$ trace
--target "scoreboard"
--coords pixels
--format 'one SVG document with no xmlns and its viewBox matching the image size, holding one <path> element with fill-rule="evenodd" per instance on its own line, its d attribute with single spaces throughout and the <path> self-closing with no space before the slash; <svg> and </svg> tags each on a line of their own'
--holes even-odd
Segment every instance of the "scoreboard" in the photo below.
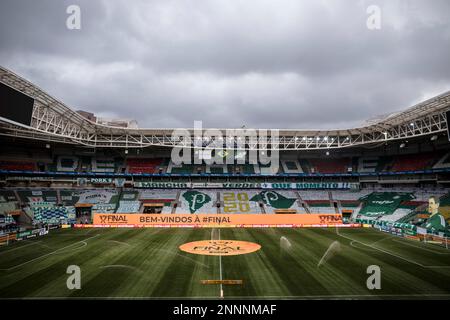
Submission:
<svg viewBox="0 0 450 320">
<path fill-rule="evenodd" d="M 0 82 L 0 117 L 22 124 L 29 126 L 31 124 L 31 120 L 34 102 L 34 99 Z"/>
</svg>

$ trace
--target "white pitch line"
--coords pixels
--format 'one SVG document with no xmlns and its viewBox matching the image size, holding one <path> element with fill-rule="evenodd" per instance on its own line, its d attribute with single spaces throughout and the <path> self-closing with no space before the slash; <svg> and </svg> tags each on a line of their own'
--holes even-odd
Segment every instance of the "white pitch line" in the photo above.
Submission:
<svg viewBox="0 0 450 320">
<path fill-rule="evenodd" d="M 394 256 L 398 258 L 414 264 L 418 265 L 422 267 L 426 267 L 425 266 L 419 263 L 414 261 L 397 255 L 387 251 L 381 249 L 354 239 L 348 237 L 344 235 L 341 235 L 338 228 L 336 228 L 336 233 L 341 237 L 345 238 L 349 240 L 354 241 L 363 245 L 377 250 L 384 253 Z"/>
<path fill-rule="evenodd" d="M 375 244 L 388 239 L 391 239 L 397 236 L 393 235 L 391 236 L 387 237 L 374 241 L 376 242 L 371 243 L 371 246 L 375 245 Z"/>
<path fill-rule="evenodd" d="M 120 264 L 116 265 L 108 265 L 100 266 L 99 268 L 103 269 L 112 268 L 117 268 L 130 269 L 134 271 L 136 271 L 140 274 L 143 274 L 143 271 L 135 267 L 128 265 L 123 265 Z"/>
<path fill-rule="evenodd" d="M 67 251 L 62 251 L 63 254 L 67 252 L 74 251 L 74 250 L 78 250 L 88 245 L 87 244 L 84 240 L 82 241 L 80 241 L 83 245 L 79 247 L 72 248 Z M 60 252 L 56 252 L 58 253 L 54 253 L 57 254 L 62 253 Z"/>
<path fill-rule="evenodd" d="M 438 250 L 434 250 L 427 248 L 424 247 L 419 245 L 414 245 L 411 243 L 409 243 L 405 242 L 410 240 L 401 241 L 398 239 L 393 239 L 393 241 L 410 246 L 416 248 L 431 252 L 435 254 L 445 255 L 449 255 L 450 253 L 450 252 L 439 252 Z"/>
<path fill-rule="evenodd" d="M 219 267 L 220 281 L 224 280 L 223 279 L 222 270 L 222 264 L 221 255 L 219 255 Z M 221 282 L 219 289 L 220 287 L 219 297 L 222 298 L 224 297 L 223 290 L 223 286 Z M 215 228 L 211 229 L 211 241 L 215 240 L 213 238 L 213 236 L 214 232 Z M 220 240 L 220 227 L 218 230 L 219 235 L 218 240 Z"/>
<path fill-rule="evenodd" d="M 125 242 L 114 240 L 108 240 L 108 242 L 112 242 L 122 245 L 131 246 L 131 245 Z"/>
<path fill-rule="evenodd" d="M 222 282 L 223 278 L 222 271 L 222 262 L 221 255 L 219 255 L 219 260 L 220 276 L 220 282 L 221 280 L 220 287 L 220 297 L 223 298 L 224 298 L 223 286 Z M 221 239 L 220 234 L 220 228 L 218 229 L 219 233 L 219 240 Z"/>
<path fill-rule="evenodd" d="M 8 253 L 13 251 L 21 249 L 29 246 L 38 244 L 39 243 L 43 241 L 36 241 L 38 242 L 34 242 L 18 247 L 8 250 L 0 252 L 0 254 Z"/>
<path fill-rule="evenodd" d="M 153 249 L 152 252 L 157 251 L 165 252 L 165 253 L 169 254 L 173 254 L 185 259 L 186 259 L 202 266 L 206 268 L 209 268 L 209 266 L 199 261 L 197 261 L 193 259 L 188 257 L 180 254 L 179 253 L 164 249 Z"/>
<path fill-rule="evenodd" d="M 351 295 L 311 295 L 289 296 L 227 296 L 228 299 L 238 299 L 242 300 L 251 299 L 321 299 L 354 299 L 377 298 L 405 298 L 432 297 L 439 297 L 448 299 L 450 296 L 450 294 L 442 293 L 444 294 L 363 294 L 359 295 L 355 294 Z M 172 298 L 176 300 L 176 297 Z"/>
<path fill-rule="evenodd" d="M 317 295 L 283 296 L 228 296 L 228 298 L 245 300 L 248 299 L 344 299 L 342 298 L 353 299 L 378 298 L 410 298 L 427 297 L 444 298 L 448 299 L 450 295 L 445 293 L 441 294 L 435 294 L 363 294 L 359 295 L 355 294 L 351 295 Z M 155 296 L 141 297 L 122 297 L 124 296 L 113 297 L 109 296 L 105 297 L 100 296 L 80 297 L 56 297 L 51 296 L 47 297 L 21 297 L 18 299 L 26 300 L 41 300 L 45 299 L 62 300 L 78 299 L 85 300 L 94 300 L 98 299 L 115 300 L 121 300 L 125 299 L 130 300 L 172 300 L 176 299 L 185 300 L 198 299 L 217 300 L 217 298 L 213 296 L 170 296 L 159 297 Z M 14 297 L 12 298 L 1 298 L 6 300 L 17 299 Z"/>
<path fill-rule="evenodd" d="M 92 238 L 94 238 L 98 236 L 99 235 L 96 235 L 89 238 L 79 241 L 76 242 L 69 245 L 46 254 L 40 256 L 33 259 L 27 261 L 18 265 L 8 268 L 4 269 L 0 269 L 2 271 L 9 271 L 17 268 L 39 259 L 56 253 L 59 251 L 70 247 L 81 242 L 84 242 Z"/>
<path fill-rule="evenodd" d="M 340 234 L 338 228 L 336 228 L 336 233 L 340 236 L 352 241 L 354 241 L 363 245 L 374 249 L 387 254 L 398 258 L 413 264 L 415 264 L 423 268 L 450 268 L 450 266 L 427 266 L 410 259 L 400 256 L 388 251 L 375 247 L 376 246 L 366 244 L 362 242 L 348 237 Z"/>
<path fill-rule="evenodd" d="M 364 248 L 356 246 L 354 243 L 360 243 L 354 240 L 353 239 L 350 243 L 351 246 L 357 249 L 358 249 L 362 250 L 360 249 L 366 250 L 371 252 L 375 252 L 377 250 L 370 248 Z"/>
</svg>

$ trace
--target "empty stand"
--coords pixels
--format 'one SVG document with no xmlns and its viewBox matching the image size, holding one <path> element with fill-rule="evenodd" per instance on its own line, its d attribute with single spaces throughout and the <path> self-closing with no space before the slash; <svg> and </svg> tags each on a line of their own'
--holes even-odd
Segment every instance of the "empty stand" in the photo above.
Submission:
<svg viewBox="0 0 450 320">
<path fill-rule="evenodd" d="M 209 165 L 206 165 L 205 167 L 205 171 L 206 173 L 217 174 L 224 174 L 228 173 L 228 166 L 225 164 L 213 164 Z"/>
<path fill-rule="evenodd" d="M 403 155 L 395 157 L 391 170 L 396 172 L 401 171 L 412 171 L 428 169 L 432 166 L 436 156 L 432 153 L 424 153 L 426 154 L 407 155 Z"/>
<path fill-rule="evenodd" d="M 34 203 L 30 206 L 32 213 L 33 219 L 33 223 L 59 224 L 64 223 L 74 223 L 76 218 L 75 213 L 75 207 L 58 207 L 51 203 L 43 202 L 41 203 Z"/>
<path fill-rule="evenodd" d="M 313 159 L 309 160 L 315 173 L 322 173 L 326 174 L 335 173 L 347 173 L 349 169 L 350 167 L 351 169 L 351 163 L 350 159 L 346 159 L 345 158 L 341 159 Z"/>
<path fill-rule="evenodd" d="M 70 172 L 72 172 L 77 171 L 79 163 L 78 158 L 79 157 L 71 156 L 61 156 L 57 158 L 57 171 Z"/>
<path fill-rule="evenodd" d="M 139 201 L 131 200 L 120 200 L 118 209 L 115 211 L 118 213 L 138 213 L 140 208 L 140 203 Z"/>
<path fill-rule="evenodd" d="M 91 164 L 93 173 L 94 172 L 115 172 L 115 163 L 114 159 L 108 158 L 93 158 Z"/>
<path fill-rule="evenodd" d="M 162 163 L 162 159 L 158 158 L 153 159 L 147 158 L 149 159 L 143 158 L 130 158 L 132 159 L 127 159 L 126 163 L 128 172 L 131 173 L 150 173 L 148 174 L 158 173 L 159 167 Z"/>
<path fill-rule="evenodd" d="M 303 171 L 300 164 L 298 160 L 281 160 L 281 165 L 283 169 L 284 173 L 294 173 L 292 174 L 299 173 L 303 173 Z"/>
<path fill-rule="evenodd" d="M 36 163 L 32 162 L 12 161 L 0 161 L 0 170 L 20 171 L 35 171 L 36 169 Z"/>
<path fill-rule="evenodd" d="M 0 170 L 19 171 L 40 171 L 112 173 L 116 172 L 120 173 L 147 174 L 168 173 L 189 175 L 201 173 L 222 174 L 248 174 L 275 175 L 280 173 L 295 174 L 307 173 L 334 174 L 354 172 L 364 173 L 415 171 L 427 169 L 443 169 L 450 168 L 450 153 L 444 154 L 425 153 L 421 154 L 393 156 L 341 158 L 335 159 L 325 158 L 290 160 L 280 160 L 280 166 L 275 171 L 271 166 L 258 163 L 234 164 L 186 164 L 176 165 L 167 158 L 130 158 L 123 160 L 119 158 L 63 155 L 57 156 L 53 159 L 43 157 L 42 160 L 32 161 L 36 157 L 32 154 L 24 160 L 18 161 L 13 158 L 5 158 L 0 161 Z"/>
<path fill-rule="evenodd" d="M 363 173 L 372 173 L 376 172 L 379 165 L 379 157 L 362 157 L 358 159 L 358 172 Z"/>
<path fill-rule="evenodd" d="M 170 161 L 167 167 L 167 173 L 180 174 L 192 174 L 197 173 L 198 169 L 203 172 L 203 169 L 201 165 L 187 164 L 181 163 L 183 164 L 176 164 L 171 161 Z"/>
<path fill-rule="evenodd" d="M 441 157 L 438 161 L 433 167 L 433 169 L 437 169 L 450 168 L 450 153 L 446 153 L 445 155 Z"/>
</svg>

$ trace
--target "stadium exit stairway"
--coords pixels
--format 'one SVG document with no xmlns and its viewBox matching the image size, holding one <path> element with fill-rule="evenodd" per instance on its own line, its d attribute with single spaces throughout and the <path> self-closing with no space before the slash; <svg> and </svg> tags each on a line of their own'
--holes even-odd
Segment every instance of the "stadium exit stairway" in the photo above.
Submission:
<svg viewBox="0 0 450 320">
<path fill-rule="evenodd" d="M 330 202 L 330 206 L 335 209 L 335 213 L 339 214 L 341 212 L 340 203 L 340 202 L 334 200 L 333 197 L 332 192 L 330 191 L 328 191 L 328 195 Z"/>
</svg>

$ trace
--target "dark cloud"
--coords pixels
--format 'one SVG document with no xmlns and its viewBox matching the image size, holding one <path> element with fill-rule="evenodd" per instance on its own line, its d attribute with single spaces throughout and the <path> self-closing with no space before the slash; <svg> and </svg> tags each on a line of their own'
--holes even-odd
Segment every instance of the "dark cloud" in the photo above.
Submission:
<svg viewBox="0 0 450 320">
<path fill-rule="evenodd" d="M 194 120 L 203 120 L 205 127 L 239 127 L 244 124 L 248 127 L 283 128 L 340 128 L 357 125 L 374 116 L 403 109 L 450 88 L 450 23 L 448 17 L 450 2 L 443 0 L 324 1 L 270 0 L 188 0 L 184 1 L 166 0 L 145 1 L 107 0 L 102 1 L 84 0 L 2 0 L 0 4 L 0 63 L 32 81 L 73 108 L 88 110 L 107 117 L 136 118 L 141 127 L 192 127 Z M 67 5 L 78 4 L 81 8 L 82 30 L 74 31 L 65 27 Z M 373 3 L 381 8 L 382 28 L 376 31 L 366 29 L 367 7 Z"/>
</svg>

